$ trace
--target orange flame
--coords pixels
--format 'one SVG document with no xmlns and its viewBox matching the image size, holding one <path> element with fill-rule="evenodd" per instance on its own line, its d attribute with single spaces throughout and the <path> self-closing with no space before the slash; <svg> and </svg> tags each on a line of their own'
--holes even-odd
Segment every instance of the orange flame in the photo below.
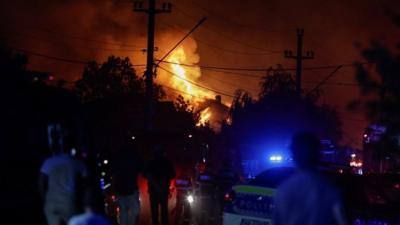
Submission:
<svg viewBox="0 0 400 225">
<path fill-rule="evenodd" d="M 195 85 L 197 79 L 201 76 L 201 72 L 199 66 L 190 67 L 186 67 L 179 64 L 191 64 L 188 60 L 183 47 L 180 47 L 173 51 L 167 60 L 171 62 L 170 66 L 172 71 L 176 76 L 170 76 L 169 82 L 174 89 L 180 90 L 182 95 L 186 98 L 189 98 L 195 105 L 205 100 L 205 98 L 213 98 L 214 94 L 205 90 L 200 87 Z M 209 121 L 212 115 L 211 111 L 208 107 L 200 112 L 200 116 L 199 121 L 196 125 L 197 126 L 205 125 L 207 121 Z"/>
<path fill-rule="evenodd" d="M 183 96 L 187 98 L 191 99 L 195 102 L 199 102 L 204 100 L 204 98 L 213 98 L 213 93 L 205 90 L 193 84 L 201 75 L 200 68 L 197 66 L 189 67 L 185 67 L 178 64 L 185 64 L 188 60 L 186 56 L 185 51 L 183 47 L 180 47 L 173 51 L 167 60 L 171 62 L 170 66 L 173 73 L 177 76 L 170 76 L 169 82 L 172 86 L 172 87 L 181 91 Z"/>
<path fill-rule="evenodd" d="M 212 115 L 212 114 L 209 107 L 207 107 L 207 108 L 200 112 L 200 117 L 198 123 L 195 125 L 198 126 L 205 125 L 210 119 Z"/>
<path fill-rule="evenodd" d="M 194 66 L 199 62 L 199 57 L 197 53 L 189 48 L 187 52 L 184 46 L 180 46 L 172 52 L 166 60 L 170 62 L 168 70 L 174 74 L 169 74 L 161 71 L 160 82 L 178 91 L 180 95 L 187 99 L 193 104 L 195 108 L 200 107 L 201 103 L 208 99 L 214 99 L 214 93 L 195 84 L 199 83 L 198 79 L 201 77 L 201 71 L 199 66 Z M 206 125 L 205 124 L 213 118 L 212 111 L 209 107 L 208 107 L 200 111 L 199 110 L 200 116 L 199 120 L 196 126 Z M 193 66 L 183 66 L 182 64 L 195 65 Z"/>
</svg>

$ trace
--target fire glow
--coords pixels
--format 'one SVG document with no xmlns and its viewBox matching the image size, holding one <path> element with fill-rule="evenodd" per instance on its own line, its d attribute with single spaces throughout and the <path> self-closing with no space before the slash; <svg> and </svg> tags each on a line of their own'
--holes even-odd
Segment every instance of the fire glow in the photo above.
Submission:
<svg viewBox="0 0 400 225">
<path fill-rule="evenodd" d="M 187 57 L 184 47 L 180 47 L 173 51 L 167 59 L 167 61 L 171 62 L 170 69 L 176 76 L 169 76 L 167 81 L 171 87 L 182 92 L 180 93 L 184 98 L 188 99 L 196 106 L 203 101 L 208 98 L 210 99 L 214 98 L 214 93 L 205 90 L 193 84 L 193 83 L 197 83 L 197 80 L 201 75 L 200 67 L 196 66 L 192 66 L 188 67 L 180 65 L 182 64 L 188 64 L 192 65 L 197 63 Z M 212 117 L 212 113 L 209 107 L 201 111 L 199 121 L 196 126 L 204 125 Z"/>
<path fill-rule="evenodd" d="M 184 47 L 180 47 L 171 53 L 172 54 L 168 57 L 168 61 L 171 62 L 170 66 L 174 74 L 178 76 L 172 76 L 169 80 L 172 86 L 177 89 L 183 92 L 184 97 L 187 98 L 192 99 L 194 102 L 203 101 L 204 98 L 213 98 L 213 93 L 204 90 L 192 84 L 196 80 L 201 76 L 200 68 L 197 66 L 189 67 L 185 67 L 179 64 L 186 64 L 188 60 L 185 52 Z"/>
<path fill-rule="evenodd" d="M 209 107 L 207 107 L 207 108 L 200 112 L 200 115 L 199 122 L 195 125 L 200 126 L 206 124 L 209 120 L 212 115 L 211 111 Z"/>
</svg>

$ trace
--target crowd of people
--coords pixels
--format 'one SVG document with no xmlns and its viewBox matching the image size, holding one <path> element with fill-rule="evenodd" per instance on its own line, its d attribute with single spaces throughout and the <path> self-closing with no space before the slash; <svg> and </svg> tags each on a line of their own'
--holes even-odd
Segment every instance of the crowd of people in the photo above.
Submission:
<svg viewBox="0 0 400 225">
<path fill-rule="evenodd" d="M 91 224 L 104 225 L 112 224 L 110 220 L 104 215 L 104 198 L 95 178 L 90 173 L 86 165 L 80 160 L 69 153 L 69 149 L 67 143 L 62 136 L 64 135 L 61 129 L 52 129 L 49 135 L 51 142 L 50 148 L 54 151 L 54 155 L 46 159 L 42 165 L 40 170 L 39 183 L 39 188 L 43 201 L 43 207 L 45 216 L 49 225 L 87 225 Z M 111 164 L 112 184 L 112 188 L 117 197 L 120 211 L 120 219 L 119 223 L 122 225 L 134 225 L 138 224 L 140 211 L 140 206 L 138 182 L 138 177 L 141 173 L 147 180 L 152 218 L 152 225 L 160 225 L 159 210 L 161 211 L 161 225 L 168 225 L 168 204 L 169 188 L 171 180 L 175 177 L 175 170 L 173 164 L 166 157 L 164 146 L 160 144 L 154 144 L 152 148 L 152 158 L 145 163 L 138 152 L 134 143 L 131 138 L 127 136 L 122 141 L 122 145 L 116 152 Z"/>
<path fill-rule="evenodd" d="M 62 137 L 63 133 L 59 127 L 50 130 L 51 147 L 54 151 L 54 155 L 45 160 L 40 169 L 39 188 L 43 201 L 43 207 L 48 225 L 112 225 L 111 221 L 104 215 L 104 199 L 101 191 L 84 163 L 77 158 L 72 156 L 68 152 L 68 146 Z M 331 184 L 317 172 L 316 167 L 318 159 L 319 141 L 312 133 L 303 132 L 295 135 L 292 140 L 291 148 L 293 157 L 298 169 L 296 173 L 278 187 L 276 196 L 274 198 L 274 224 L 290 225 L 305 224 L 315 225 L 322 224 L 346 224 L 340 195 L 333 185 Z M 170 193 L 170 184 L 175 175 L 175 170 L 171 161 L 167 159 L 164 146 L 160 144 L 154 144 L 151 149 L 152 153 L 151 159 L 144 162 L 137 149 L 131 137 L 125 137 L 120 148 L 115 153 L 111 164 L 112 188 L 117 197 L 120 211 L 119 225 L 134 225 L 139 224 L 140 205 L 138 179 L 141 173 L 147 180 L 152 225 L 168 225 L 169 221 L 168 214 L 168 201 Z M 223 170 L 226 175 L 228 170 Z M 229 177 L 235 177 L 228 173 Z"/>
</svg>

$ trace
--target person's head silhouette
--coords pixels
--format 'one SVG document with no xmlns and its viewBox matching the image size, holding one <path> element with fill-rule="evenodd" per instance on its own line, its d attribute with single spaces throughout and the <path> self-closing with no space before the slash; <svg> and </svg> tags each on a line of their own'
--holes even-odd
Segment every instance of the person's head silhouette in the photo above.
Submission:
<svg viewBox="0 0 400 225">
<path fill-rule="evenodd" d="M 299 169 L 303 169 L 312 170 L 316 168 L 318 162 L 320 146 L 320 142 L 317 136 L 310 132 L 303 132 L 305 131 L 296 133 L 293 137 L 290 148 L 293 156 L 294 161 Z"/>
</svg>

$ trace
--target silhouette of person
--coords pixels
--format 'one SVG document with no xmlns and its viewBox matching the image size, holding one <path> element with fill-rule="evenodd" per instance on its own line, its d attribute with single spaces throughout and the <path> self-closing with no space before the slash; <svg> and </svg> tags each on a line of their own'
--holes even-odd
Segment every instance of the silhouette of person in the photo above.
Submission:
<svg viewBox="0 0 400 225">
<path fill-rule="evenodd" d="M 172 164 L 166 157 L 165 152 L 162 145 L 156 145 L 153 149 L 153 158 L 148 163 L 145 176 L 146 176 L 148 183 L 148 190 L 149 194 L 151 211 L 152 219 L 152 225 L 159 225 L 159 206 L 161 209 L 161 225 L 168 225 L 168 206 L 169 190 L 170 182 L 175 176 L 175 170 Z"/>
<path fill-rule="evenodd" d="M 104 212 L 104 199 L 100 189 L 93 186 L 90 191 L 87 192 L 84 199 L 85 212 L 81 214 L 74 216 L 69 220 L 68 225 L 111 225 L 111 223 L 107 217 L 105 217 Z"/>
<path fill-rule="evenodd" d="M 112 168 L 112 177 L 113 187 L 118 199 L 118 204 L 120 208 L 120 225 L 133 225 L 137 224 L 140 211 L 139 191 L 138 184 L 137 180 L 139 175 L 142 170 L 142 162 L 141 158 L 137 152 L 135 144 L 133 139 L 128 135 L 124 138 L 122 147 L 117 154 L 116 158 L 111 162 Z"/>
<path fill-rule="evenodd" d="M 343 225 L 347 223 L 343 213 L 341 197 L 338 190 L 325 178 L 317 172 L 317 164 L 319 156 L 320 144 L 319 139 L 311 133 L 307 132 L 299 132 L 293 136 L 290 148 L 292 153 L 293 158 L 298 170 L 278 187 L 274 200 L 275 205 L 274 218 L 274 225 L 327 225 L 334 224 Z"/>
<path fill-rule="evenodd" d="M 65 144 L 64 133 L 59 124 L 54 125 L 49 125 L 49 143 L 55 154 L 51 157 L 45 160 L 40 169 L 39 184 L 39 189 L 44 201 L 44 210 L 47 221 L 49 225 L 55 225 L 66 224 L 73 215 L 78 213 L 81 206 L 82 197 L 85 190 L 85 184 L 89 174 L 87 167 L 78 159 L 71 156 L 68 152 Z"/>
</svg>

